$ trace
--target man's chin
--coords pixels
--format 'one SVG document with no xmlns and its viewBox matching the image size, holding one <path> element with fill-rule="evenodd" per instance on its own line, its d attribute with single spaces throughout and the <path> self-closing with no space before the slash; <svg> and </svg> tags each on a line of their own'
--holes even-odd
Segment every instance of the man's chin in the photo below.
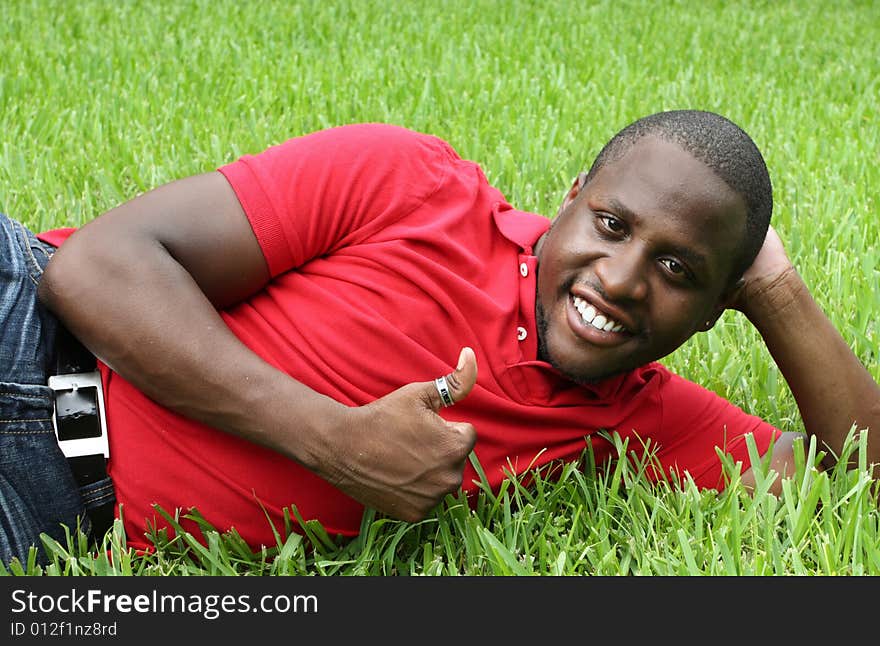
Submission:
<svg viewBox="0 0 880 646">
<path fill-rule="evenodd" d="M 629 371 L 632 368 L 621 368 L 604 371 L 588 370 L 571 366 L 556 360 L 550 352 L 538 358 L 548 363 L 565 377 L 575 383 L 582 385 L 596 385 L 608 379 L 619 375 Z"/>
</svg>

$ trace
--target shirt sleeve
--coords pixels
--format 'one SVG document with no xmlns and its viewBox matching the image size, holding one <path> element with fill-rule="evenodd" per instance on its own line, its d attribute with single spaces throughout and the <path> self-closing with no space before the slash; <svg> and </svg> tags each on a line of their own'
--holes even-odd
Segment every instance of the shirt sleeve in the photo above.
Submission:
<svg viewBox="0 0 880 646">
<path fill-rule="evenodd" d="M 382 124 L 356 124 L 332 128 L 293 138 L 255 155 L 246 155 L 218 169 L 229 181 L 247 215 L 273 277 L 313 259 L 359 241 L 410 213 L 431 196 L 441 186 L 452 160 L 459 158 L 452 148 L 442 140 L 397 126 Z"/>
<path fill-rule="evenodd" d="M 38 233 L 36 236 L 39 240 L 55 247 L 60 247 L 76 230 L 76 228 L 70 227 L 64 227 L 62 228 L 52 229 Z"/>
<path fill-rule="evenodd" d="M 764 455 L 781 431 L 758 417 L 747 413 L 717 394 L 669 371 L 660 388 L 661 422 L 655 439 L 657 449 L 656 458 L 667 474 L 682 476 L 686 471 L 700 487 L 722 490 L 727 484 L 722 462 L 715 450 L 731 456 L 734 463 L 741 462 L 743 471 L 751 466 L 746 437 L 753 435 L 759 455 Z"/>
</svg>

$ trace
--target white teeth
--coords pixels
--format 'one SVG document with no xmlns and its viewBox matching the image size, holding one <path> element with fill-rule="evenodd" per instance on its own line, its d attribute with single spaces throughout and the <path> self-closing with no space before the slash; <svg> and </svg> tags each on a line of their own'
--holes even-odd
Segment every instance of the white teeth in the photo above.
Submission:
<svg viewBox="0 0 880 646">
<path fill-rule="evenodd" d="M 576 296 L 573 299 L 575 307 L 581 315 L 584 320 L 589 323 L 596 315 L 596 309 L 581 298 Z"/>
<path fill-rule="evenodd" d="M 595 307 L 589 304 L 579 296 L 573 296 L 573 302 L 575 307 L 585 322 L 600 330 L 618 332 L 623 331 L 624 327 L 612 319 L 602 314 L 599 314 Z"/>
</svg>

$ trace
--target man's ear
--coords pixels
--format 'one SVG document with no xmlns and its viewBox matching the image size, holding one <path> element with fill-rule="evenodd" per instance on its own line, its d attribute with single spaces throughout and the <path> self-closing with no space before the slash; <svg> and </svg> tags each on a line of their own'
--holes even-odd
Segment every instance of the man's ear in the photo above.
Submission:
<svg viewBox="0 0 880 646">
<path fill-rule="evenodd" d="M 701 324 L 698 329 L 699 331 L 706 332 L 712 328 L 723 313 L 724 309 L 723 307 L 717 307 L 709 317 L 703 322 Z"/>
<path fill-rule="evenodd" d="M 722 310 L 732 308 L 735 302 L 740 297 L 740 292 L 745 283 L 745 279 L 741 277 L 726 288 L 722 294 L 719 301 L 719 306 Z"/>
<path fill-rule="evenodd" d="M 698 328 L 701 331 L 707 331 L 713 327 L 725 310 L 730 308 L 737 297 L 740 290 L 744 284 L 744 279 L 740 278 L 725 289 L 720 297 L 718 302 L 710 315 Z"/>
<path fill-rule="evenodd" d="M 574 180 L 570 189 L 567 193 L 562 203 L 557 212 L 557 216 L 571 204 L 581 191 L 586 181 L 587 173 L 582 171 Z"/>
</svg>

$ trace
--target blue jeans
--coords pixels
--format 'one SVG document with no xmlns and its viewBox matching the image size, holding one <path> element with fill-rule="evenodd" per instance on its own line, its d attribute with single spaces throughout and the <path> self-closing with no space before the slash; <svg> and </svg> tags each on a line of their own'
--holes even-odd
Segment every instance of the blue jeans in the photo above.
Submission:
<svg viewBox="0 0 880 646">
<path fill-rule="evenodd" d="M 65 545 L 64 523 L 74 533 L 78 525 L 88 535 L 92 526 L 84 511 L 86 502 L 92 503 L 93 494 L 106 495 L 110 481 L 89 485 L 89 491 L 80 491 L 69 466 L 57 443 L 52 424 L 53 398 L 47 384 L 54 348 L 58 322 L 37 300 L 37 284 L 55 248 L 40 241 L 21 224 L 0 213 L 0 560 L 6 565 L 15 556 L 25 564 L 31 544 L 39 548 L 39 561 L 46 562 L 39 534 L 44 532 Z"/>
</svg>

